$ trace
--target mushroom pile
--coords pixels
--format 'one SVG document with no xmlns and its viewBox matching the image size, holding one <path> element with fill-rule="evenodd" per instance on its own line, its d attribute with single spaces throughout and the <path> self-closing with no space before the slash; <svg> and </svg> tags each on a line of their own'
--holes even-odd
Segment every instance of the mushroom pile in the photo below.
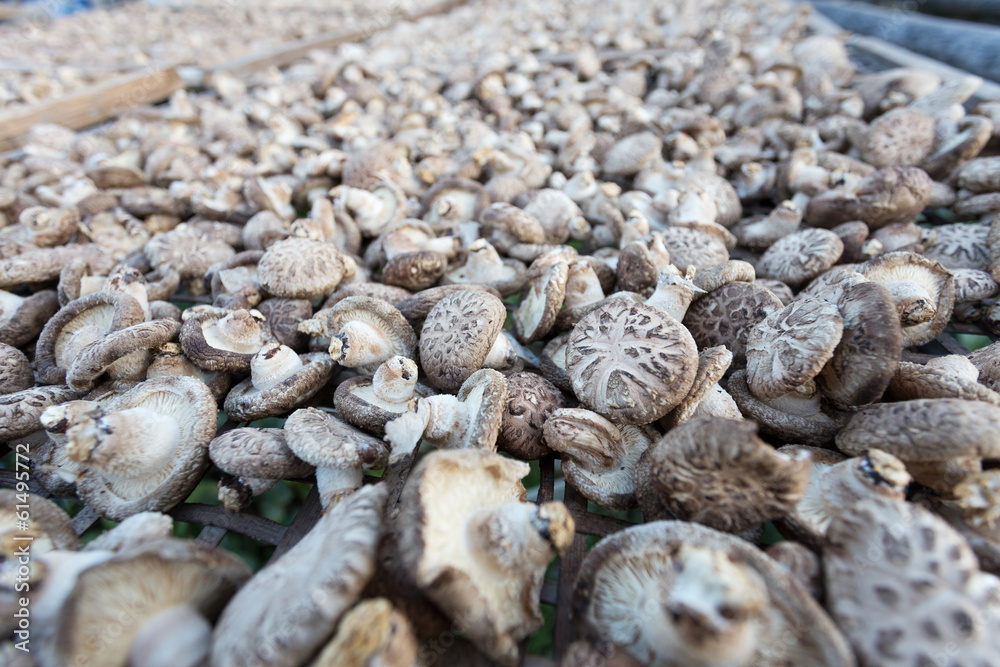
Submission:
<svg viewBox="0 0 1000 667">
<path fill-rule="evenodd" d="M 857 74 L 841 39 L 810 34 L 806 14 L 778 0 L 650 3 L 614 0 L 594 8 L 487 0 L 239 81 L 224 76 L 84 134 L 36 125 L 22 151 L 0 159 L 0 441 L 28 445 L 38 493 L 75 498 L 118 526 L 82 548 L 60 509 L 34 498 L 37 565 L 30 572 L 40 628 L 37 664 L 192 665 L 520 664 L 527 639 L 545 624 L 539 601 L 547 568 L 571 546 L 586 514 L 559 501 L 532 503 L 524 481 L 534 461 L 558 459 L 557 476 L 595 509 L 645 521 L 597 542 L 583 562 L 571 598 L 574 639 L 562 664 L 733 665 L 858 665 L 995 664 L 1000 646 L 1000 342 L 967 354 L 929 357 L 945 327 L 975 323 L 1000 331 L 1000 106 L 970 102 L 980 82 L 909 70 Z M 255 575 L 221 550 L 170 538 L 169 512 L 205 479 L 218 480 L 218 501 L 231 512 L 253 511 L 255 498 L 286 479 L 314 483 L 324 513 L 302 540 Z M 14 501 L 0 495 L 0 606 L 14 605 Z M 122 609 L 129 620 L 112 637 L 99 628 Z"/>
</svg>

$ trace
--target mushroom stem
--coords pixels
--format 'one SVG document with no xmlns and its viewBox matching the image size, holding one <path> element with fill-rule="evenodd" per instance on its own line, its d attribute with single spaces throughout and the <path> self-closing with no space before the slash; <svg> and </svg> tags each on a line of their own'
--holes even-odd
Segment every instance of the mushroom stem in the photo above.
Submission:
<svg viewBox="0 0 1000 667">
<path fill-rule="evenodd" d="M 465 404 L 456 397 L 448 394 L 443 394 L 426 398 L 418 402 L 417 414 L 426 414 L 424 431 L 423 436 L 434 446 L 441 449 L 453 448 L 464 440 L 463 436 L 468 426 Z"/>
<path fill-rule="evenodd" d="M 376 397 L 389 403 L 398 404 L 404 404 L 413 398 L 418 374 L 415 362 L 407 358 L 398 356 L 380 365 L 372 379 L 372 390 Z"/>
<path fill-rule="evenodd" d="M 693 284 L 694 268 L 692 265 L 685 276 L 668 270 L 662 271 L 659 275 L 656 288 L 653 294 L 645 302 L 673 316 L 678 322 L 682 321 L 696 293 L 707 293 Z"/>
<path fill-rule="evenodd" d="M 502 369 L 509 367 L 515 363 L 517 355 L 506 336 L 501 333 L 494 342 L 483 363 L 483 368 Z"/>
<path fill-rule="evenodd" d="M 128 664 L 134 667 L 162 667 L 207 664 L 211 645 L 212 625 L 191 605 L 179 605 L 167 609 L 157 614 L 145 622 L 132 641 L 129 656 Z"/>
<path fill-rule="evenodd" d="M 526 569 L 526 561 L 536 568 L 544 568 L 556 554 L 562 554 L 572 541 L 574 530 L 574 523 L 565 506 L 559 502 L 544 503 L 540 506 L 521 502 L 511 502 L 494 509 L 477 511 L 470 516 L 467 527 L 472 549 L 496 568 L 507 574 L 520 574 Z"/>
<path fill-rule="evenodd" d="M 108 480 L 129 479 L 151 476 L 165 467 L 174 454 L 180 438 L 180 427 L 174 419 L 146 408 L 139 407 L 108 414 L 96 418 L 87 416 L 69 429 L 66 451 L 70 459 L 100 471 Z"/>
<path fill-rule="evenodd" d="M 346 323 L 338 334 L 332 336 L 329 350 L 331 357 L 342 366 L 352 368 L 371 365 L 380 363 L 389 357 L 393 351 L 392 342 L 380 331 L 366 322 L 353 320 Z"/>
<path fill-rule="evenodd" d="M 316 472 L 317 487 L 320 495 L 320 501 L 323 508 L 332 506 L 348 495 L 361 488 L 363 477 L 363 468 L 347 468 L 317 467 Z"/>
<path fill-rule="evenodd" d="M 301 358 L 292 349 L 280 344 L 274 343 L 262 348 L 251 360 L 251 375 L 253 387 L 260 391 L 268 390 L 300 371 L 304 367 Z"/>
<path fill-rule="evenodd" d="M 921 285 L 912 281 L 894 281 L 883 284 L 891 293 L 903 326 L 911 326 L 931 321 L 934 317 L 936 312 L 935 298 Z"/>
</svg>

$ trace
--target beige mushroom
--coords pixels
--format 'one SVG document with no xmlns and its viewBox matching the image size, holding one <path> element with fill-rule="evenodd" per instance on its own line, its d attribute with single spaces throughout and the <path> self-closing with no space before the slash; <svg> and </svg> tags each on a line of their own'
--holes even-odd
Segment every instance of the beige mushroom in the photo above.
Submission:
<svg viewBox="0 0 1000 667">
<path fill-rule="evenodd" d="M 238 421 L 252 421 L 282 414 L 305 402 L 319 391 L 330 379 L 334 366 L 329 354 L 313 353 L 300 356 L 292 349 L 277 343 L 270 343 L 261 348 L 253 357 L 250 364 L 251 376 L 231 389 L 226 398 L 224 408 L 229 418 Z"/>
<path fill-rule="evenodd" d="M 318 311 L 314 317 L 299 324 L 299 332 L 330 339 L 329 352 L 334 361 L 345 367 L 356 368 L 365 373 L 374 373 L 378 366 L 390 357 L 398 355 L 413 358 L 416 352 L 417 338 L 412 328 L 400 312 L 389 303 L 372 297 L 356 296 L 343 299 L 330 309 Z"/>
<path fill-rule="evenodd" d="M 213 309 L 187 316 L 179 332 L 179 341 L 185 355 L 196 365 L 206 370 L 239 373 L 249 373 L 252 359 L 265 345 L 274 340 L 259 311 L 242 309 L 233 311 Z"/>
</svg>

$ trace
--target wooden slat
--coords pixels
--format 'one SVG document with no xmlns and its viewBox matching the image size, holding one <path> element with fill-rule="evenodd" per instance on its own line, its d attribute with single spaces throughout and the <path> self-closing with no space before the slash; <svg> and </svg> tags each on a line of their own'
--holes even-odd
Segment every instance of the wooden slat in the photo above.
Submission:
<svg viewBox="0 0 1000 667">
<path fill-rule="evenodd" d="M 577 533 L 587 535 L 603 537 L 635 525 L 631 522 L 612 517 L 595 514 L 586 511 L 580 512 L 574 511 L 572 513 L 575 523 Z M 567 495 L 570 487 L 567 484 Z M 586 510 L 586 504 L 583 509 Z"/>
<path fill-rule="evenodd" d="M 72 518 L 71 523 L 74 531 L 77 535 L 81 535 L 91 528 L 92 526 L 100 520 L 99 514 L 88 506 L 86 506 Z"/>
<path fill-rule="evenodd" d="M 184 503 L 173 508 L 169 513 L 175 520 L 184 522 L 200 524 L 204 526 L 211 526 L 239 533 L 258 541 L 273 545 L 279 544 L 286 532 L 286 528 L 280 524 L 255 515 L 231 512 L 227 512 L 222 506 L 197 503 Z"/>
<path fill-rule="evenodd" d="M 942 333 L 936 339 L 950 354 L 961 355 L 968 355 L 970 352 L 949 333 Z"/>
<path fill-rule="evenodd" d="M 553 642 L 555 659 L 559 660 L 573 639 L 573 632 L 570 615 L 573 589 L 578 572 L 586 555 L 586 537 L 578 531 L 572 543 L 560 560 L 557 592 L 556 617 Z M 566 485 L 564 502 L 574 516 L 586 513 L 587 507 L 587 500 L 570 485 Z"/>
<path fill-rule="evenodd" d="M 228 532 L 226 529 L 216 526 L 206 526 L 201 530 L 195 540 L 212 547 L 217 547 Z"/>
<path fill-rule="evenodd" d="M 536 502 L 540 504 L 554 500 L 554 463 L 555 457 L 552 455 L 547 455 L 540 458 L 539 462 L 540 474 L 540 482 Z"/>
<path fill-rule="evenodd" d="M 28 131 L 34 124 L 49 123 L 61 125 L 75 130 L 94 125 L 112 118 L 136 106 L 161 101 L 183 86 L 182 81 L 174 67 L 158 70 L 146 70 L 117 77 L 102 83 L 87 87 L 60 97 L 21 107 L 0 113 L 0 151 L 16 148 L 24 139 Z"/>
</svg>

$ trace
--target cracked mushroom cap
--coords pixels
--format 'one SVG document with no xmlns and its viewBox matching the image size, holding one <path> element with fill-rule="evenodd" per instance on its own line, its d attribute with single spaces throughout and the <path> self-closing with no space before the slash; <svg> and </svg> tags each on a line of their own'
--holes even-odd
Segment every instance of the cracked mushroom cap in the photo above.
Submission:
<svg viewBox="0 0 1000 667">
<path fill-rule="evenodd" d="M 758 277 L 779 280 L 793 287 L 802 285 L 829 269 L 837 262 L 844 250 L 843 243 L 837 235 L 826 229 L 807 229 L 783 237 L 770 246 L 759 259 L 756 268 Z"/>
<path fill-rule="evenodd" d="M 779 452 L 794 456 L 804 453 L 811 457 L 811 468 L 808 488 L 793 509 L 782 520 L 782 527 L 800 540 L 816 548 L 821 548 L 827 529 L 835 517 L 844 509 L 865 498 L 882 497 L 903 500 L 908 485 L 912 480 L 901 460 L 881 450 L 873 449 L 861 456 L 850 458 L 832 450 L 798 445 L 780 447 Z"/>
<path fill-rule="evenodd" d="M 502 368 L 511 363 L 509 359 L 513 354 L 502 334 L 502 328 L 507 315 L 505 306 L 499 298 L 476 291 L 463 290 L 448 293 L 435 304 L 427 314 L 420 336 L 420 362 L 430 384 L 439 390 L 454 392 L 476 371 L 486 366 Z"/>
<path fill-rule="evenodd" d="M 526 501 L 526 492 L 520 480 L 529 473 L 529 464 L 505 458 L 491 451 L 476 449 L 432 452 L 423 459 L 408 480 L 400 500 L 396 531 L 403 563 L 417 585 L 482 652 L 503 665 L 516 665 L 519 655 L 518 643 L 543 626 L 539 598 L 545 570 L 552 558 L 563 553 L 573 539 L 574 522 L 565 506 L 558 501 L 537 505 Z"/>
<path fill-rule="evenodd" d="M 566 480 L 586 498 L 608 509 L 627 510 L 637 506 L 635 494 L 635 473 L 640 457 L 659 435 L 650 426 L 616 425 L 591 410 L 563 408 L 554 411 L 543 427 L 545 443 L 553 450 L 561 452 L 562 470 Z"/>
<path fill-rule="evenodd" d="M 989 664 L 1000 651 L 1000 619 L 994 614 L 984 613 L 1000 596 L 1000 579 L 980 571 L 977 559 L 966 541 L 942 519 L 922 508 L 900 500 L 868 499 L 844 510 L 829 527 L 823 552 L 827 606 L 863 664 L 897 666 L 934 663 L 934 657 L 946 650 L 951 664 Z"/>
<path fill-rule="evenodd" d="M 735 419 L 743 418 L 739 408 L 731 396 L 718 383 L 729 369 L 733 359 L 732 353 L 724 346 L 716 346 L 699 351 L 698 367 L 692 389 L 677 407 L 660 420 L 661 426 L 668 429 L 697 417 L 723 417 Z"/>
<path fill-rule="evenodd" d="M 312 319 L 302 322 L 298 329 L 305 333 L 330 339 L 329 351 L 332 358 L 342 366 L 357 369 L 365 373 L 374 373 L 380 364 L 393 356 L 416 357 L 417 337 L 407 320 L 392 304 L 377 298 L 361 296 L 343 298 L 329 310 L 319 311 Z"/>
<path fill-rule="evenodd" d="M 123 292 L 103 290 L 72 301 L 58 311 L 46 324 L 39 336 L 36 348 L 36 364 L 39 380 L 47 384 L 60 384 L 66 381 L 67 370 L 87 345 L 106 336 L 109 332 L 116 331 L 142 322 L 144 318 L 142 306 L 137 300 Z"/>
<path fill-rule="evenodd" d="M 282 414 L 305 402 L 319 391 L 331 378 L 335 365 L 328 354 L 322 352 L 299 355 L 290 348 L 275 342 L 263 346 L 251 361 L 251 377 L 244 380 L 231 389 L 226 398 L 224 408 L 230 419 L 248 422 Z"/>
<path fill-rule="evenodd" d="M 426 316 L 435 305 L 448 294 L 462 290 L 487 292 L 498 298 L 502 298 L 499 292 L 494 288 L 481 285 L 447 285 L 428 288 L 414 294 L 401 297 L 395 304 L 397 308 L 411 324 L 415 330 L 421 328 Z"/>
<path fill-rule="evenodd" d="M 214 309 L 193 314 L 183 322 L 179 335 L 179 341 L 185 355 L 196 365 L 207 370 L 245 374 L 249 372 L 254 355 L 268 343 L 273 342 L 273 338 L 259 311 L 242 309 L 232 311 Z"/>
<path fill-rule="evenodd" d="M 169 377 L 147 380 L 111 401 L 106 408 L 82 415 L 67 431 L 66 455 L 84 467 L 76 486 L 78 496 L 103 517 L 118 521 L 142 511 L 166 511 L 187 497 L 200 480 L 208 459 L 207 448 L 215 434 L 218 420 L 215 401 L 205 383 L 189 377 Z"/>
<path fill-rule="evenodd" d="M 903 342 L 900 324 L 892 296 L 885 287 L 871 282 L 862 282 L 844 287 L 837 306 L 843 319 L 843 335 L 831 359 L 817 377 L 817 383 L 824 396 L 840 409 L 850 409 L 873 403 L 879 399 L 893 377 L 903 350 Z"/>
<path fill-rule="evenodd" d="M 669 252 L 670 260 L 681 272 L 687 272 L 690 266 L 699 270 L 706 269 L 730 260 L 729 251 L 726 244 L 714 236 L 703 231 L 698 227 L 672 226 L 657 232 L 662 235 L 662 240 Z"/>
<path fill-rule="evenodd" d="M 501 423 L 497 441 L 497 449 L 521 460 L 529 461 L 537 459 L 551 451 L 543 441 L 543 426 L 554 411 L 564 407 L 566 403 L 565 396 L 550 382 L 538 374 L 527 372 L 519 372 L 506 377 L 508 399 L 504 405 Z"/>
<path fill-rule="evenodd" d="M 953 275 L 938 262 L 918 254 L 904 251 L 897 251 L 871 259 L 860 266 L 857 271 L 871 281 L 886 286 L 893 298 L 901 321 L 904 347 L 913 347 L 929 342 L 942 332 L 950 319 L 955 300 L 955 283 Z"/>
<path fill-rule="evenodd" d="M 278 297 L 310 299 L 333 291 L 340 282 L 344 272 L 344 262 L 335 245 L 300 237 L 292 237 L 270 245 L 257 264 L 257 279 L 262 289 L 274 296 Z"/>
<path fill-rule="evenodd" d="M 756 275 L 756 271 L 753 265 L 748 262 L 740 260 L 728 260 L 728 261 L 697 271 L 693 279 L 694 284 L 703 292 L 694 292 L 693 301 L 697 300 L 705 294 L 712 292 L 731 282 L 754 282 Z"/>
<path fill-rule="evenodd" d="M 805 492 L 809 477 L 809 457 L 780 454 L 756 435 L 757 427 L 752 422 L 719 418 L 698 418 L 676 427 L 649 448 L 639 461 L 635 477 L 636 495 L 646 521 L 676 517 L 729 532 L 737 533 L 756 528 L 766 521 L 779 518 L 789 513 Z"/>
<path fill-rule="evenodd" d="M 528 282 L 523 288 L 520 302 L 513 314 L 513 320 L 518 340 L 527 345 L 545 337 L 553 327 L 565 297 L 570 265 L 563 262 L 556 262 L 549 266 L 545 271 Z"/>
<path fill-rule="evenodd" d="M 387 466 L 390 451 L 387 444 L 327 412 L 314 408 L 304 408 L 295 411 L 286 421 L 284 427 L 287 444 L 294 454 L 304 461 L 316 467 L 317 482 L 323 506 L 327 507 L 360 487 L 364 469 L 381 469 Z"/>
<path fill-rule="evenodd" d="M 706 667 L 724 665 L 820 665 L 846 667 L 856 664 L 849 645 L 822 608 L 786 569 L 745 540 L 696 524 L 677 521 L 658 521 L 628 528 L 604 539 L 586 556 L 573 591 L 573 615 L 583 636 L 600 645 L 623 649 L 643 664 Z"/>
<path fill-rule="evenodd" d="M 686 328 L 669 315 L 657 308 L 622 298 L 614 298 L 581 319 L 571 333 L 566 352 L 566 367 L 574 392 L 584 405 L 619 424 L 648 424 L 660 418 L 678 405 L 690 391 L 697 371 L 697 348 L 694 340 Z"/>
<path fill-rule="evenodd" d="M 382 484 L 362 489 L 324 512 L 312 529 L 290 550 L 257 573 L 234 597 L 221 616 L 214 631 L 211 664 L 221 667 L 242 667 L 249 664 L 274 667 L 301 664 L 323 646 L 333 634 L 339 620 L 355 603 L 375 570 L 375 554 L 381 520 L 387 496 Z M 280 603 L 274 603 L 280 594 Z"/>
<path fill-rule="evenodd" d="M 957 354 L 933 359 L 924 365 L 901 361 L 883 397 L 888 401 L 902 401 L 925 398 L 952 398 L 985 402 L 1000 407 L 1000 394 L 978 382 L 979 371 L 966 357 Z"/>
<path fill-rule="evenodd" d="M 854 415 L 836 436 L 836 445 L 842 452 L 857 455 L 874 448 L 882 449 L 906 463 L 910 472 L 919 483 L 947 493 L 964 477 L 965 468 L 978 468 L 980 460 L 1000 458 L 1000 431 L 995 427 L 1000 421 L 1000 407 L 979 401 L 955 399 L 916 399 L 897 403 L 883 403 L 868 407 Z"/>
<path fill-rule="evenodd" d="M 17 347 L 23 346 L 38 336 L 50 318 L 58 311 L 60 306 L 56 292 L 52 290 L 43 290 L 35 293 L 28 297 L 22 297 L 12 293 L 0 290 L 0 343 Z"/>
<path fill-rule="evenodd" d="M 207 658 L 211 636 L 211 622 L 216 618 L 236 591 L 250 576 L 250 571 L 240 559 L 225 551 L 211 548 L 194 540 L 160 539 L 138 544 L 122 552 L 98 551 L 70 558 L 65 555 L 53 563 L 54 575 L 64 574 L 57 583 L 42 589 L 35 608 L 40 622 L 47 621 L 39 652 L 40 664 L 49 667 L 60 665 L 115 665 L 136 664 L 139 657 L 151 664 L 195 664 Z"/>
<path fill-rule="evenodd" d="M 0 395 L 8 394 L 25 390 L 34 386 L 34 377 L 30 363 L 26 355 L 15 347 L 0 342 Z"/>
<path fill-rule="evenodd" d="M 143 322 L 117 330 L 89 343 L 81 349 L 66 373 L 66 381 L 69 386 L 82 392 L 91 390 L 105 372 L 111 380 L 144 380 L 147 368 L 152 359 L 154 349 L 172 340 L 180 330 L 181 323 L 172 319 L 164 319 L 150 322 Z"/>
<path fill-rule="evenodd" d="M 770 315 L 751 329 L 747 339 L 747 376 L 750 389 L 758 398 L 776 398 L 792 391 L 813 379 L 832 357 L 843 332 L 843 319 L 836 305 L 813 297 L 806 296 L 796 300 L 781 310 Z"/>
<path fill-rule="evenodd" d="M 348 422 L 371 433 L 382 436 L 385 431 L 385 424 L 406 412 L 414 412 L 417 407 L 417 399 L 431 393 L 429 389 L 417 384 L 418 368 L 413 360 L 400 356 L 394 356 L 382 363 L 372 377 L 357 376 L 340 383 L 334 395 L 334 404 L 339 414 Z"/>
<path fill-rule="evenodd" d="M 781 301 L 771 292 L 765 288 L 750 282 L 735 281 L 726 284 L 700 298 L 691 305 L 685 315 L 683 322 L 701 349 L 723 345 L 733 353 L 733 366 L 740 369 L 746 362 L 746 342 L 752 328 L 769 316 L 783 308 Z"/>
<path fill-rule="evenodd" d="M 307 477 L 314 472 L 314 467 L 298 458 L 287 445 L 285 431 L 279 428 L 259 428 L 245 427 L 232 429 L 214 438 L 209 445 L 209 456 L 213 463 L 224 472 L 234 476 L 268 479 L 298 479 Z"/>
</svg>

